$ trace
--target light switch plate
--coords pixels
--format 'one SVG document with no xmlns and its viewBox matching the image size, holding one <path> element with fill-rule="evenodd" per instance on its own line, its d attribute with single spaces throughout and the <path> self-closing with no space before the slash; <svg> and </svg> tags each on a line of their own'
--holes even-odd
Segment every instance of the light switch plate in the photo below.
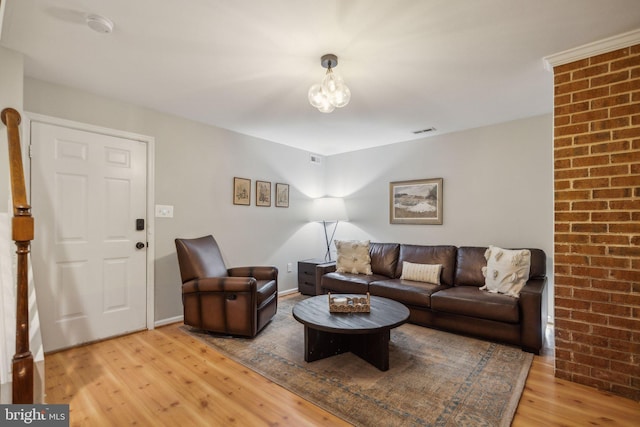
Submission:
<svg viewBox="0 0 640 427">
<path fill-rule="evenodd" d="M 175 208 L 171 205 L 156 205 L 155 208 L 155 217 L 173 218 L 173 208 Z"/>
</svg>

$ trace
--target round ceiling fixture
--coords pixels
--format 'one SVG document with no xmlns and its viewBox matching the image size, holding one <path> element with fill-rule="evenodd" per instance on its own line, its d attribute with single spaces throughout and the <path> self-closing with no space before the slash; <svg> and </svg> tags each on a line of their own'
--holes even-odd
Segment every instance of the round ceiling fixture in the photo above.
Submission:
<svg viewBox="0 0 640 427">
<path fill-rule="evenodd" d="M 114 25 L 112 21 L 102 16 L 94 14 L 87 15 L 86 21 L 87 25 L 93 30 L 99 33 L 104 34 L 109 34 L 113 31 Z"/>
</svg>

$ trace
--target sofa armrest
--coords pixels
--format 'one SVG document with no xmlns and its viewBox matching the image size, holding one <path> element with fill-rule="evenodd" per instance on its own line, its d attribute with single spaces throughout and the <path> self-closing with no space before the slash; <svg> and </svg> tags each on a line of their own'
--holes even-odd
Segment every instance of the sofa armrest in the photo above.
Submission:
<svg viewBox="0 0 640 427">
<path fill-rule="evenodd" d="M 322 275 L 332 272 L 336 271 L 336 263 L 334 262 L 329 263 L 317 265 L 315 270 L 316 276 L 315 284 L 316 286 L 316 295 L 322 295 L 321 284 Z"/>
<path fill-rule="evenodd" d="M 277 280 L 278 272 L 278 268 L 271 266 L 256 266 L 254 267 L 234 267 L 227 270 L 229 276 L 234 277 L 253 277 L 259 280 Z"/>
<path fill-rule="evenodd" d="M 522 289 L 520 293 L 519 300 L 521 315 L 521 345 L 524 350 L 539 354 L 543 347 L 544 343 L 548 312 L 547 277 L 530 279 Z"/>
<path fill-rule="evenodd" d="M 215 278 L 194 279 L 186 282 L 182 285 L 182 291 L 183 295 L 188 294 L 202 292 L 251 292 L 255 293 L 257 289 L 257 280 L 253 277 L 217 277 Z"/>
</svg>

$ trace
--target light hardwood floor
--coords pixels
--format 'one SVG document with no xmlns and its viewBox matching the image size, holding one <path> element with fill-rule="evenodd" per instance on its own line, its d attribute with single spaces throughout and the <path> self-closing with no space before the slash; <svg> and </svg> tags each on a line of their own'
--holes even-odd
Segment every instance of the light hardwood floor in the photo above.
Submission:
<svg viewBox="0 0 640 427">
<path fill-rule="evenodd" d="M 222 355 L 180 331 L 178 323 L 149 331 L 145 331 L 47 355 L 45 361 L 47 403 L 70 403 L 71 425 L 110 426 L 136 425 L 141 426 L 344 426 L 348 424 Z M 540 426 L 640 426 L 640 403 L 554 378 L 551 352 L 547 350 L 544 355 L 535 357 L 512 425 L 517 427 Z"/>
</svg>

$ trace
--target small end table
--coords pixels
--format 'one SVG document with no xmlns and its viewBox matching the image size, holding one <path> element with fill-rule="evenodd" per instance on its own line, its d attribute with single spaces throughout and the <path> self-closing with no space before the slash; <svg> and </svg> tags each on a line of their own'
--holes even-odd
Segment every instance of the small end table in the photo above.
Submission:
<svg viewBox="0 0 640 427">
<path fill-rule="evenodd" d="M 303 294 L 313 296 L 317 295 L 316 286 L 318 283 L 319 278 L 317 274 L 317 268 L 335 267 L 336 261 L 327 261 L 324 259 L 319 259 L 315 258 L 299 261 L 298 264 L 298 291 Z"/>
</svg>

